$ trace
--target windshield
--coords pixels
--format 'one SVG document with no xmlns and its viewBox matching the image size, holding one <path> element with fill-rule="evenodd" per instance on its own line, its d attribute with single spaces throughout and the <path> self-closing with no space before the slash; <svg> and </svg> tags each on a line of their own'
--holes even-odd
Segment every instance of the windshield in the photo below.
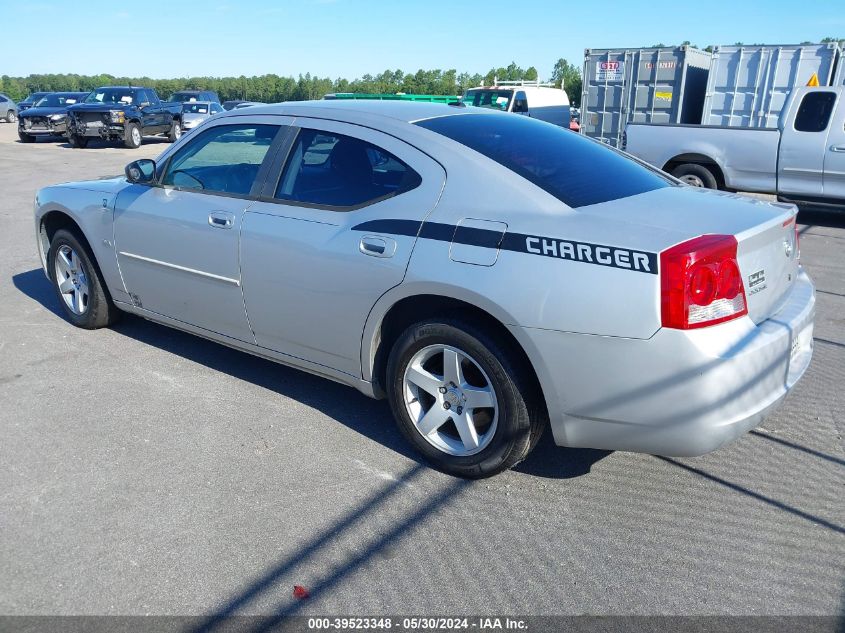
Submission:
<svg viewBox="0 0 845 633">
<path fill-rule="evenodd" d="M 105 89 L 95 89 L 83 102 L 93 104 L 99 103 L 108 104 L 124 104 L 128 105 L 133 103 L 136 95 L 136 91 L 126 88 L 107 88 Z"/>
<path fill-rule="evenodd" d="M 195 102 L 193 103 L 186 103 L 183 107 L 183 113 L 194 114 L 209 114 L 209 103 L 203 103 Z"/>
<path fill-rule="evenodd" d="M 78 102 L 81 98 L 77 95 L 51 94 L 39 100 L 35 105 L 37 107 L 59 107 L 72 105 Z"/>
<path fill-rule="evenodd" d="M 508 111 L 513 94 L 513 90 L 485 89 L 472 89 L 465 92 L 462 100 L 465 105 L 472 106 Z"/>
<path fill-rule="evenodd" d="M 36 103 L 46 95 L 50 93 L 42 92 L 36 92 L 28 96 L 24 101 L 24 103 Z"/>
<path fill-rule="evenodd" d="M 197 101 L 198 97 L 198 93 L 181 92 L 177 92 L 172 95 L 170 101 L 173 102 L 193 102 Z"/>
<path fill-rule="evenodd" d="M 595 204 L 639 194 L 673 185 L 672 181 L 617 151 L 559 126 L 522 116 L 477 113 L 472 114 L 445 116 L 419 121 L 415 124 L 454 140 L 499 163 L 573 208 Z"/>
</svg>

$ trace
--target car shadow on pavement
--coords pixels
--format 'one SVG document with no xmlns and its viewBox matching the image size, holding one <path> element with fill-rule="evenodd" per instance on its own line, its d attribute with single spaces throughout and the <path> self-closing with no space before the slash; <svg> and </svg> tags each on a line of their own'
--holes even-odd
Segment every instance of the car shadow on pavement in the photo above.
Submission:
<svg viewBox="0 0 845 633">
<path fill-rule="evenodd" d="M 268 360 L 230 348 L 212 341 L 125 313 L 111 329 L 120 334 L 277 393 L 317 409 L 337 421 L 411 460 L 421 464 L 421 459 L 399 432 L 386 401 L 368 398 L 353 388 Z M 548 429 L 527 459 L 513 468 L 516 472 L 545 478 L 566 479 L 588 474 L 593 464 L 608 455 L 610 451 L 558 447 L 553 442 L 551 433 Z M 15 288 L 38 303 L 58 318 L 66 319 L 51 285 L 40 268 L 13 275 L 12 280 Z"/>
<path fill-rule="evenodd" d="M 801 235 L 814 226 L 834 228 L 845 228 L 845 213 L 841 212 L 828 211 L 820 210 L 816 208 L 799 208 L 797 223 L 805 225 L 799 232 Z"/>
</svg>

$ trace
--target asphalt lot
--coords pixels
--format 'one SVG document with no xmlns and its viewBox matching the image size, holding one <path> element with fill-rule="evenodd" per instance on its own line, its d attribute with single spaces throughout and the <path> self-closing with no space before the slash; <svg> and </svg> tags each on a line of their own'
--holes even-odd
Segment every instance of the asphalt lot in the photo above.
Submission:
<svg viewBox="0 0 845 633">
<path fill-rule="evenodd" d="M 527 462 L 493 479 L 473 483 L 454 479 L 421 466 L 395 429 L 386 403 L 369 400 L 355 391 L 134 317 L 102 331 L 83 331 L 68 325 L 39 265 L 31 218 L 35 189 L 57 182 L 119 174 L 130 159 L 155 156 L 167 146 L 165 140 L 150 140 L 137 151 L 95 144 L 82 151 L 57 142 L 18 143 L 14 125 L 0 125 L 0 478 L 0 614 L 212 614 L 220 612 L 322 614 L 843 614 L 845 592 L 845 215 L 802 214 L 801 258 L 818 287 L 815 358 L 802 382 L 773 417 L 736 443 L 702 458 L 681 459 L 554 447 L 549 432 Z M 310 588 L 310 600 L 293 600 L 294 584 Z"/>
</svg>

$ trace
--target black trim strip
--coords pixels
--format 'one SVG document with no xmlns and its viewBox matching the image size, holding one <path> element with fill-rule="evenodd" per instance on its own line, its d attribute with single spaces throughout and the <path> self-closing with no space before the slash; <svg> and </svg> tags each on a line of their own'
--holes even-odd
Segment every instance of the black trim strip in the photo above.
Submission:
<svg viewBox="0 0 845 633">
<path fill-rule="evenodd" d="M 408 236 L 489 248 L 497 248 L 508 251 L 555 258 L 652 274 L 658 274 L 657 254 L 621 247 L 525 234 L 496 231 L 459 225 L 398 219 L 382 219 L 368 221 L 351 227 L 356 231 Z"/>
</svg>

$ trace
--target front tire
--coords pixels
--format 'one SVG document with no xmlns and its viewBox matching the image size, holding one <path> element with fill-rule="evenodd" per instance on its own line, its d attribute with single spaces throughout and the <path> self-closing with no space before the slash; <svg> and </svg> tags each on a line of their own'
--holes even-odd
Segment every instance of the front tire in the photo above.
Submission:
<svg viewBox="0 0 845 633">
<path fill-rule="evenodd" d="M 67 137 L 69 145 L 73 148 L 86 148 L 90 139 L 86 137 L 75 134 L 68 133 Z"/>
<path fill-rule="evenodd" d="M 55 234 L 50 244 L 47 260 L 50 277 L 58 299 L 69 321 L 75 326 L 86 329 L 95 329 L 107 326 L 116 321 L 120 313 L 114 305 L 107 291 L 100 272 L 86 246 L 75 233 L 61 228 Z"/>
<path fill-rule="evenodd" d="M 168 136 L 169 142 L 173 143 L 177 141 L 181 138 L 182 133 L 182 129 L 180 121 L 174 119 L 171 126 Z"/>
<path fill-rule="evenodd" d="M 672 175 L 691 186 L 702 188 L 714 189 L 718 189 L 718 182 L 715 176 L 707 167 L 697 164 L 688 163 L 679 165 L 673 169 Z"/>
<path fill-rule="evenodd" d="M 22 143 L 32 143 L 36 141 L 35 137 L 33 135 L 27 134 L 19 130 L 18 135 L 19 133 L 19 138 Z"/>
<path fill-rule="evenodd" d="M 413 324 L 398 339 L 390 353 L 387 369 L 387 390 L 391 409 L 403 434 L 430 463 L 440 470 L 460 477 L 477 478 L 490 476 L 510 468 L 525 458 L 544 430 L 545 418 L 534 391 L 527 380 L 527 372 L 514 361 L 512 354 L 484 331 L 458 319 L 438 318 Z"/>
<path fill-rule="evenodd" d="M 125 127 L 124 136 L 124 146 L 130 149 L 137 149 L 141 146 L 142 142 L 141 128 L 136 122 L 128 122 Z"/>
<path fill-rule="evenodd" d="M 9 109 L 7 112 L 5 119 L 7 123 L 15 123 L 17 120 L 17 113 L 13 110 Z"/>
</svg>

